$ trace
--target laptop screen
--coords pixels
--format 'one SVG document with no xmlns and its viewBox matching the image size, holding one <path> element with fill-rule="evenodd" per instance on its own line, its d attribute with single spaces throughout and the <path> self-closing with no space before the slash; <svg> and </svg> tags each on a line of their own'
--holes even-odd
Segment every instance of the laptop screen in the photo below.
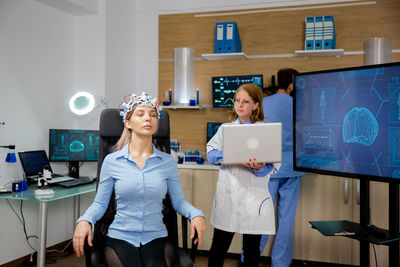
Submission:
<svg viewBox="0 0 400 267">
<path fill-rule="evenodd" d="M 44 166 L 48 165 L 49 166 L 49 170 L 52 171 L 51 168 L 47 155 L 45 151 L 46 150 L 39 150 L 35 151 L 32 151 L 18 152 L 19 157 L 24 171 L 27 178 L 34 176 L 37 176 L 38 174 L 43 172 L 43 170 Z"/>
</svg>

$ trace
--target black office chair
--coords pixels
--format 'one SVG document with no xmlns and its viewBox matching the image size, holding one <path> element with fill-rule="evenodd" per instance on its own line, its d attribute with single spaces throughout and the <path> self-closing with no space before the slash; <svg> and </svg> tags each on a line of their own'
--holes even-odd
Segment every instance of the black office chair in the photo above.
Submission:
<svg viewBox="0 0 400 267">
<path fill-rule="evenodd" d="M 168 232 L 168 241 L 165 249 L 168 266 L 177 267 L 188 267 L 193 266 L 197 245 L 192 244 L 191 256 L 188 255 L 187 244 L 187 219 L 182 216 L 182 234 L 183 248 L 178 248 L 178 236 L 177 215 L 172 206 L 169 196 L 167 195 L 163 202 L 163 220 Z M 86 266 L 90 267 L 93 266 L 97 267 L 106 266 L 104 251 L 105 240 L 107 235 L 108 229 L 114 218 L 116 211 L 116 206 L 115 195 L 113 191 L 109 205 L 103 217 L 94 224 L 93 237 L 93 247 L 90 247 L 85 241 L 85 254 Z M 100 172 L 103 161 L 106 156 L 113 151 L 113 147 L 120 137 L 123 130 L 123 125 L 121 117 L 117 109 L 106 109 L 101 112 L 99 131 L 99 152 L 97 172 L 97 177 L 100 177 Z M 163 111 L 159 124 L 159 128 L 153 137 L 153 143 L 159 150 L 170 153 L 170 131 L 169 116 L 167 112 Z"/>
</svg>

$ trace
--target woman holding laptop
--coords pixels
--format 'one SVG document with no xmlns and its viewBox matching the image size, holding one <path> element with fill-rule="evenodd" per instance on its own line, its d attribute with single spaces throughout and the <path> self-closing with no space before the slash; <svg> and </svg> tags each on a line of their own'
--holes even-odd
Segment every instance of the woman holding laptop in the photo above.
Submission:
<svg viewBox="0 0 400 267">
<path fill-rule="evenodd" d="M 214 233 L 208 263 L 208 267 L 222 267 L 226 255 L 235 232 L 243 234 L 244 266 L 259 266 L 259 247 L 262 234 L 275 234 L 275 223 L 273 202 L 268 190 L 268 182 L 271 174 L 276 173 L 280 167 L 280 163 L 268 164 L 264 162 L 259 164 L 255 158 L 240 165 L 223 165 L 223 145 L 222 126 L 207 144 L 207 160 L 213 164 L 221 164 L 215 197 L 212 210 L 211 223 L 214 227 Z M 243 84 L 237 90 L 234 97 L 234 107 L 232 111 L 232 124 L 262 123 L 264 119 L 262 104 L 263 97 L 261 88 L 254 84 Z"/>
</svg>

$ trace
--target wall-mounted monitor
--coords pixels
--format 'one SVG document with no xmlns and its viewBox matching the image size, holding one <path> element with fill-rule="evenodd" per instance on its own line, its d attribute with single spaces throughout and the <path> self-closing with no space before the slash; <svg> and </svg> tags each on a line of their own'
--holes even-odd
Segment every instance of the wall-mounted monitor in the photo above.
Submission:
<svg viewBox="0 0 400 267">
<path fill-rule="evenodd" d="M 207 141 L 208 143 L 210 139 L 215 135 L 219 128 L 222 124 L 222 122 L 207 122 Z"/>
<path fill-rule="evenodd" d="M 400 182 L 400 63 L 385 64 L 312 72 L 302 73 L 295 75 L 294 118 L 294 169 L 300 171 L 390 182 Z"/>
<path fill-rule="evenodd" d="M 213 103 L 213 107 L 233 107 L 233 98 L 236 91 L 239 86 L 246 83 L 253 83 L 257 85 L 262 89 L 263 87 L 263 74 L 258 74 L 256 75 L 248 75 L 232 76 L 228 76 L 212 77 L 212 85 Z"/>
<path fill-rule="evenodd" d="M 70 175 L 74 177 L 79 176 L 79 162 L 96 161 L 98 160 L 98 155 L 99 135 L 97 130 L 83 130 L 61 129 L 49 129 L 49 160 L 52 162 L 68 162 L 70 165 Z"/>
</svg>

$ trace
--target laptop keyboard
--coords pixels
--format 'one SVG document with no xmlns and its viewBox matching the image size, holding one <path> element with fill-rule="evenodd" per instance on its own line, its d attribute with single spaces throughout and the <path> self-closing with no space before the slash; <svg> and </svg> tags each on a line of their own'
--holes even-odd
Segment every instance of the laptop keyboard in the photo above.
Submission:
<svg viewBox="0 0 400 267">
<path fill-rule="evenodd" d="M 72 180 L 63 182 L 57 183 L 57 185 L 65 187 L 72 187 L 84 184 L 92 183 L 94 181 L 90 179 L 76 179 Z"/>
<path fill-rule="evenodd" d="M 67 176 L 62 176 L 60 177 L 52 177 L 52 179 L 46 182 L 50 183 L 48 184 L 53 184 L 62 182 L 74 180 L 74 178 Z"/>
</svg>

